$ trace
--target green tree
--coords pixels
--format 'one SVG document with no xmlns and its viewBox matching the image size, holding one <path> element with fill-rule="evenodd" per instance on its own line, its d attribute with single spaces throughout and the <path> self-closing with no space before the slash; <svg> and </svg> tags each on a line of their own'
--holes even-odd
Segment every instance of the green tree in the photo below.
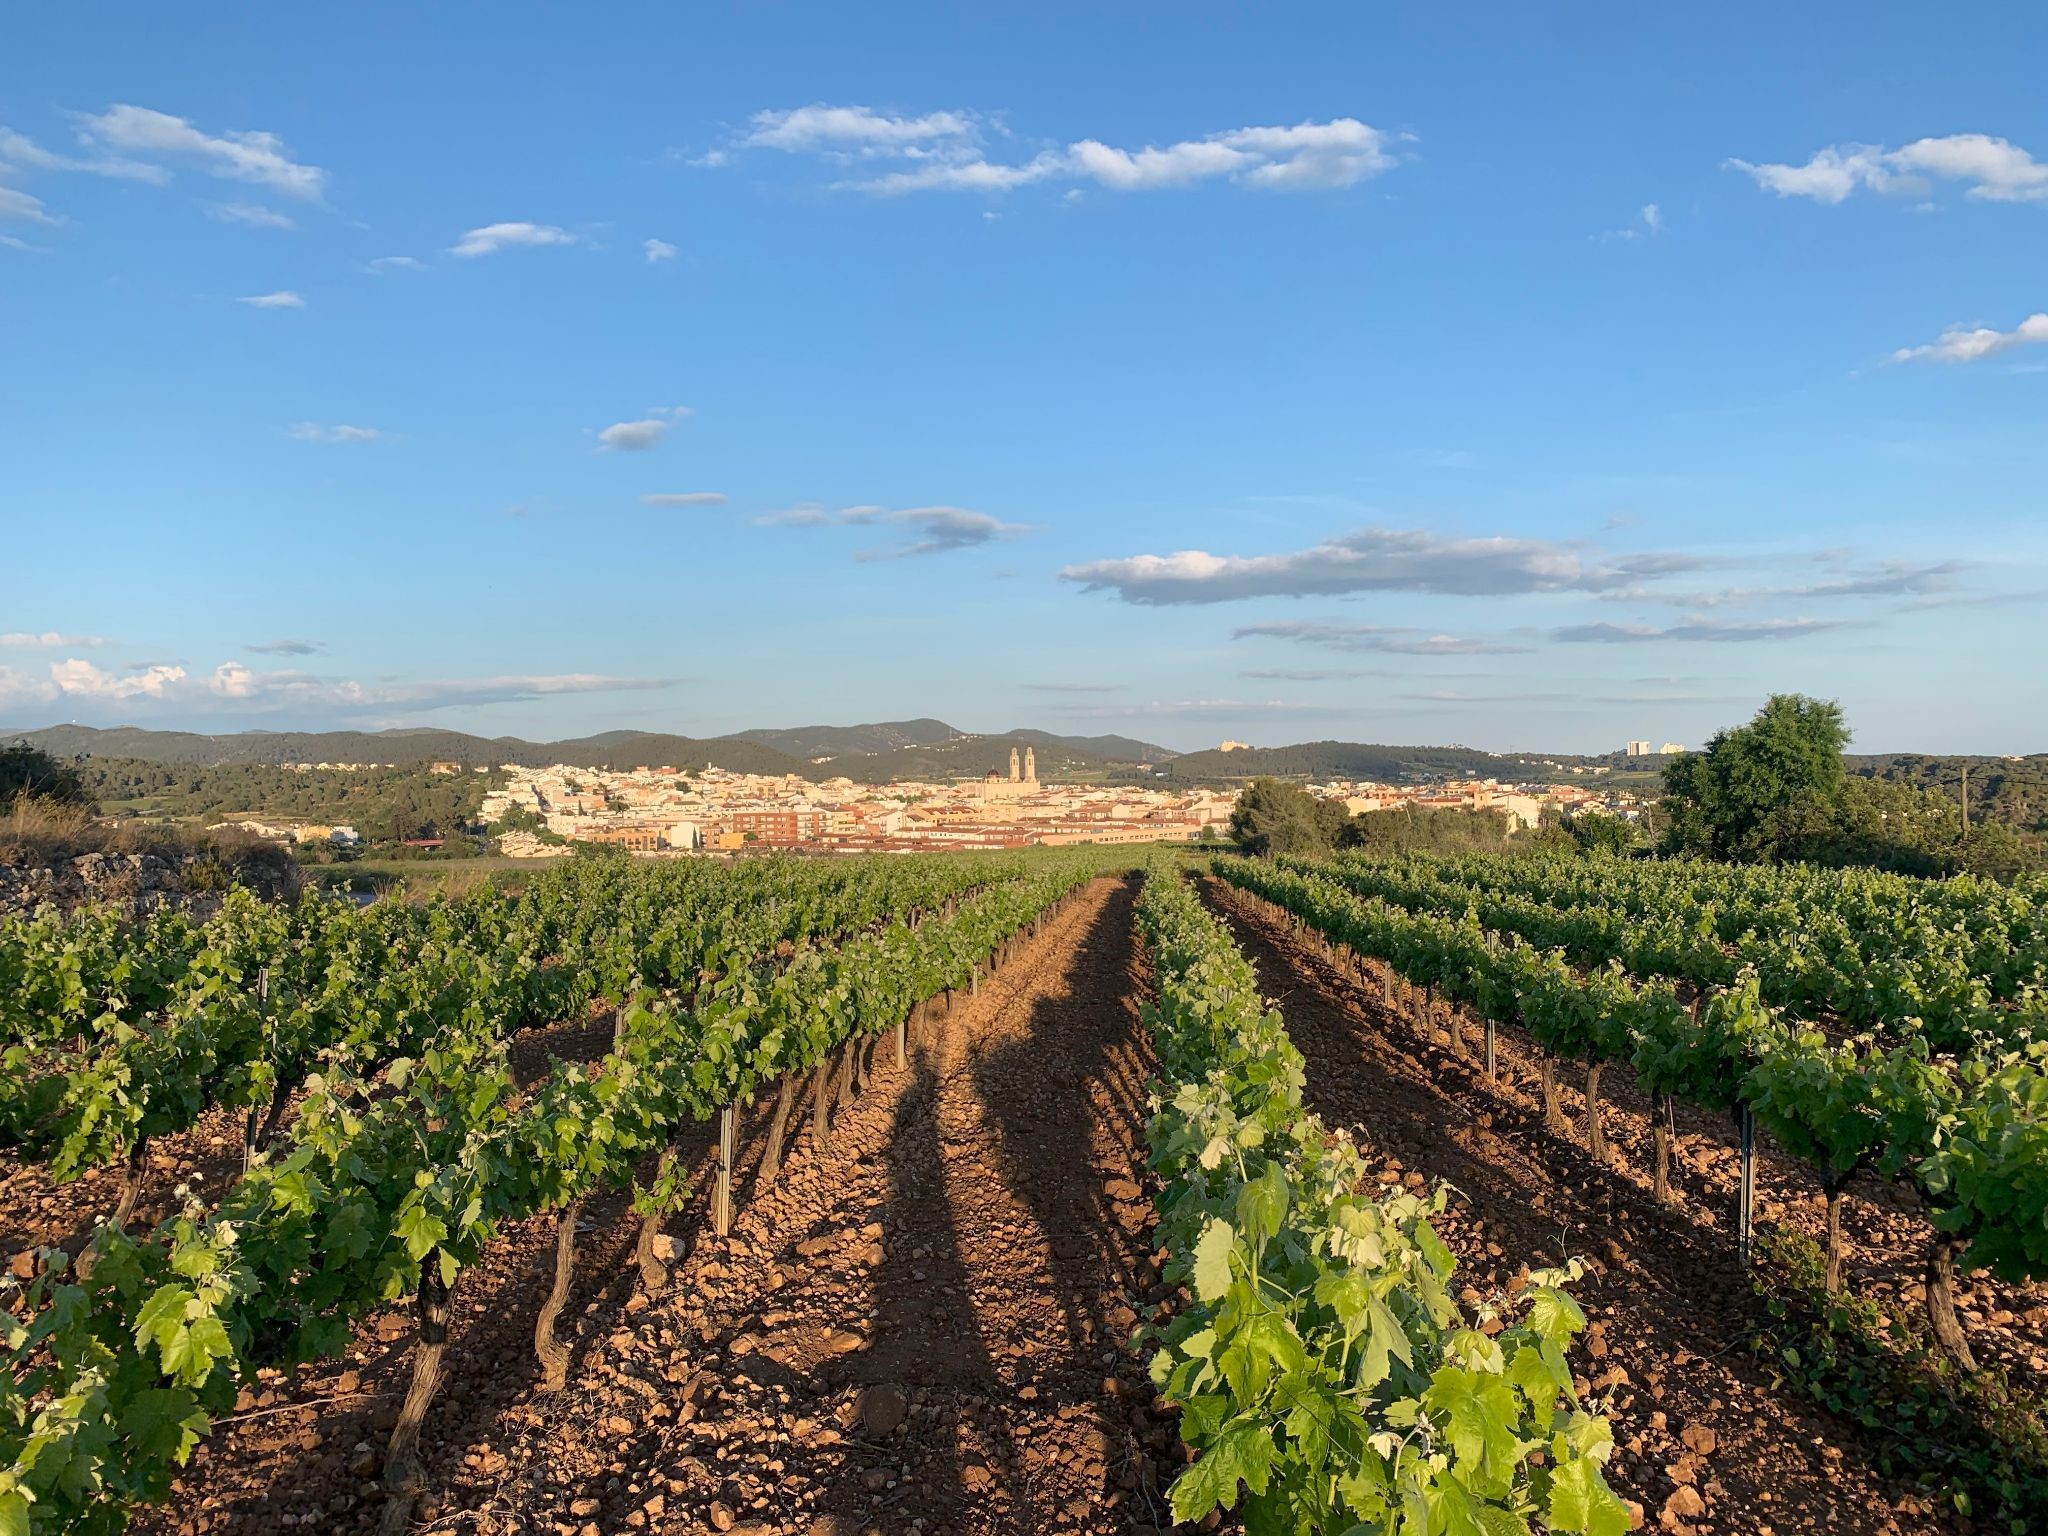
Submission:
<svg viewBox="0 0 2048 1536">
<path fill-rule="evenodd" d="M 1240 793 L 1229 824 L 1232 837 L 1245 852 L 1261 857 L 1279 853 L 1308 854 L 1331 851 L 1350 816 L 1341 802 L 1318 799 L 1296 786 L 1271 778 L 1257 778 Z"/>
<path fill-rule="evenodd" d="M 1624 856 L 1634 849 L 1637 839 L 1635 830 L 1627 820 L 1597 812 L 1583 811 L 1566 822 L 1565 826 L 1578 852 L 1586 856 Z"/>
<path fill-rule="evenodd" d="M 20 743 L 0 749 L 0 807 L 24 797 L 85 806 L 92 805 L 92 798 L 76 765 L 62 763 L 43 750 Z"/>
<path fill-rule="evenodd" d="M 1796 859 L 1836 835 L 1842 824 L 1846 776 L 1841 754 L 1850 737 L 1840 704 L 1793 694 L 1774 695 L 1748 724 L 1717 732 L 1703 753 L 1683 755 L 1665 767 L 1663 812 L 1668 850 L 1741 861 Z"/>
<path fill-rule="evenodd" d="M 1403 805 L 1381 810 L 1364 812 L 1354 817 L 1339 831 L 1337 845 L 1385 854 L 1412 852 L 1501 852 L 1512 847 L 1513 823 L 1505 812 L 1495 809 Z"/>
</svg>

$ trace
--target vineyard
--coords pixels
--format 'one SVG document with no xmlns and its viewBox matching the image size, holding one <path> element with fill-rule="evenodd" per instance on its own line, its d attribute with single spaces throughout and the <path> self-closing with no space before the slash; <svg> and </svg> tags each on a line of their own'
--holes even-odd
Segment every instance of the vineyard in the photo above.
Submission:
<svg viewBox="0 0 2048 1536">
<path fill-rule="evenodd" d="M 2026 1530 L 2048 1504 L 2042 1292 L 2048 1243 L 2048 888 L 1719 866 L 1424 857 L 1122 866 L 1087 850 L 1048 856 L 566 863 L 514 895 L 270 906 L 237 893 L 211 918 L 46 912 L 0 925 L 0 1296 L 0 1533 L 337 1529 L 516 1531 L 1162 1530 L 1181 1523 L 1311 1533 Z"/>
</svg>

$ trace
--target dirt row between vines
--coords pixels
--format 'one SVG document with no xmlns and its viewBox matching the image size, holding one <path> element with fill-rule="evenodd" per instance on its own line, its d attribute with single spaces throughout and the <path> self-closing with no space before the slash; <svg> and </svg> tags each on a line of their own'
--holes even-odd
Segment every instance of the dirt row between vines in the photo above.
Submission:
<svg viewBox="0 0 2048 1536">
<path fill-rule="evenodd" d="M 68 1183 L 57 1183 L 43 1163 L 13 1147 L 0 1149 L 0 1252 L 19 1279 L 33 1274 L 34 1249 L 58 1245 L 75 1255 L 117 1207 L 127 1171 L 123 1163 L 90 1169 Z M 217 1105 L 202 1112 L 186 1130 L 152 1139 L 144 1149 L 144 1181 L 128 1230 L 142 1233 L 183 1210 L 188 1198 L 204 1208 L 216 1204 L 243 1172 L 244 1113 Z M 516 1079 L 526 1087 L 545 1075 L 553 1058 L 592 1062 L 611 1045 L 614 1014 L 594 1004 L 589 1015 L 526 1028 L 509 1039 L 509 1058 Z M 286 1145 L 304 1096 L 294 1091 L 275 1126 L 271 1147 Z"/>
<path fill-rule="evenodd" d="M 415 1528 L 487 1536 L 729 1531 L 741 1536 L 853 1536 L 864 1532 L 1143 1532 L 1165 1517 L 1159 1492 L 1179 1464 L 1176 1427 L 1157 1408 L 1129 1334 L 1163 1297 L 1143 1176 L 1144 1087 L 1151 1063 L 1137 1023 L 1131 884 L 1103 879 L 913 1045 L 903 1070 L 885 1043 L 864 1092 L 833 1121 L 830 1151 L 818 1152 L 803 1103 L 781 1177 L 753 1192 L 772 1096 L 741 1117 L 732 1235 L 721 1241 L 708 1228 L 710 1128 L 689 1147 L 697 1197 L 666 1226 L 681 1250 L 665 1287 L 646 1294 L 631 1259 L 634 1220 L 619 1201 L 587 1207 L 576 1284 L 559 1332 L 574 1350 L 567 1390 L 542 1395 L 530 1339 L 554 1253 L 552 1217 L 512 1228 L 456 1290 L 446 1382 L 423 1437 L 428 1471 Z M 398 1308 L 360 1328 L 348 1359 L 271 1380 L 201 1451 L 167 1508 L 145 1517 L 145 1529 L 178 1533 L 364 1529 L 377 1521 L 382 1445 L 406 1381 L 412 1318 Z"/>
<path fill-rule="evenodd" d="M 1651 1530 L 1795 1536 L 1816 1532 L 1901 1536 L 1954 1529 L 1954 1521 L 1881 1473 L 1864 1432 L 1821 1413 L 1789 1389 L 1779 1389 L 1744 1346 L 1745 1329 L 1759 1316 L 1725 1233 L 1651 1199 L 1649 1193 L 1543 1128 L 1533 1055 L 1517 1031 L 1500 1031 L 1501 1088 L 1486 1083 L 1479 1064 L 1453 1056 L 1439 1030 L 1361 989 L 1274 912 L 1211 878 L 1202 881 L 1206 899 L 1230 926 L 1307 1062 L 1306 1099 L 1330 1124 L 1350 1129 L 1384 1183 L 1449 1183 L 1458 1192 L 1441 1234 L 1460 1261 L 1457 1282 L 1469 1302 L 1512 1283 L 1525 1268 L 1581 1258 L 1590 1271 L 1573 1289 L 1592 1322 L 1574 1357 L 1583 1385 L 1605 1401 L 1619 1447 L 1606 1475 Z M 1673 1184 L 1691 1195 L 1710 1192 L 1724 1149 L 1681 1118 Z M 1608 1106 L 1609 1134 L 1636 1151 L 1625 1107 Z"/>
</svg>

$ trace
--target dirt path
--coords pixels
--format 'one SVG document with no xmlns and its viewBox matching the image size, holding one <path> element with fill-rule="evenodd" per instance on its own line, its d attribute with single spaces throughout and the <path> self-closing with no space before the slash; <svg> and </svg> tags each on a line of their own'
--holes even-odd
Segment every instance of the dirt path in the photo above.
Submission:
<svg viewBox="0 0 2048 1536">
<path fill-rule="evenodd" d="M 1752 1303 L 1725 1239 L 1668 1210 L 1544 1129 L 1534 1102 L 1484 1093 L 1474 1065 L 1459 1061 L 1416 1022 L 1367 995 L 1266 910 L 1207 880 L 1204 895 L 1225 917 L 1308 1062 L 1307 1100 L 1332 1124 L 1350 1127 L 1386 1182 L 1447 1179 L 1460 1193 L 1443 1236 L 1459 1257 L 1459 1284 L 1488 1292 L 1512 1279 L 1518 1266 L 1579 1257 L 1593 1269 L 1574 1289 L 1593 1323 L 1579 1360 L 1593 1390 L 1607 1398 L 1619 1448 L 1608 1474 L 1618 1493 L 1644 1507 L 1646 1525 L 1680 1531 L 1774 1533 L 1836 1532 L 1902 1536 L 1951 1528 L 1871 1465 L 1863 1437 L 1775 1387 L 1739 1344 Z"/>
<path fill-rule="evenodd" d="M 721 1242 L 704 1221 L 709 1139 L 695 1147 L 698 1199 L 668 1225 L 688 1251 L 658 1294 L 643 1294 L 630 1259 L 631 1216 L 616 1206 L 595 1211 L 562 1334 L 576 1349 L 567 1391 L 541 1396 L 528 1342 L 551 1249 L 551 1219 L 509 1233 L 457 1309 L 449 1384 L 429 1421 L 419 1528 L 454 1533 L 769 1532 L 845 1536 L 873 1531 L 944 1533 L 1128 1532 L 1165 1517 L 1156 1493 L 1178 1463 L 1175 1427 L 1155 1414 L 1142 1360 L 1126 1344 L 1140 1312 L 1161 1296 L 1142 1175 L 1147 1055 L 1135 1017 L 1131 883 L 1101 880 L 979 990 L 934 1019 L 900 1071 L 886 1042 L 864 1092 L 834 1120 L 829 1153 L 817 1152 L 802 1100 L 781 1177 L 756 1196 L 753 1187 L 773 1094 L 742 1118 L 733 1234 Z M 390 1398 L 314 1402 L 333 1393 L 401 1390 L 409 1326 L 399 1313 L 362 1333 L 351 1360 L 283 1382 L 247 1404 L 254 1418 L 211 1445 L 170 1509 L 148 1519 L 160 1531 L 362 1529 L 376 1518 L 374 1482 Z"/>
</svg>

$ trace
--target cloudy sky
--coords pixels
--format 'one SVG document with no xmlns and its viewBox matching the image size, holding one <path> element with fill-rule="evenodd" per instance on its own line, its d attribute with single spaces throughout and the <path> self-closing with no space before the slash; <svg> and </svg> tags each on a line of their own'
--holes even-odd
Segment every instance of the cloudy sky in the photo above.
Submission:
<svg viewBox="0 0 2048 1536">
<path fill-rule="evenodd" d="M 1635 736 L 1695 742 L 1781 688 L 1842 698 L 1867 749 L 2048 749 L 2048 269 L 2048 12 L 2011 3 L 1933 17 L 1922 5 L 1127 5 L 448 7 L 34 10 L 11 21 L 0 94 L 0 727 L 72 721 L 226 728 L 431 724 L 533 736 L 939 715 L 964 728 L 1129 732 L 1176 746 L 1325 738 L 1596 750 Z"/>
</svg>

